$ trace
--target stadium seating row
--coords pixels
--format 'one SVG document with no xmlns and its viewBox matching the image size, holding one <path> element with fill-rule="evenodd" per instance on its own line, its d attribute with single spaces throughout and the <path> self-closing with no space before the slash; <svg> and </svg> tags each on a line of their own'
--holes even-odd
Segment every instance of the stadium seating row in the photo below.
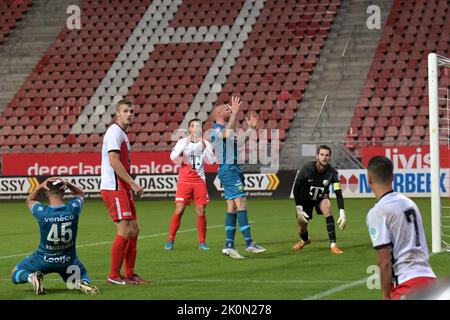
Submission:
<svg viewBox="0 0 450 320">
<path fill-rule="evenodd" d="M 429 52 L 436 52 L 445 56 L 450 56 L 450 34 L 445 30 L 450 30 L 450 22 L 447 18 L 450 13 L 450 5 L 448 1 L 433 0 L 424 2 L 414 2 L 403 0 L 395 0 L 381 38 L 361 95 L 355 109 L 352 121 L 347 133 L 345 146 L 352 150 L 357 157 L 361 155 L 361 146 L 370 145 L 410 145 L 426 143 L 429 138 L 428 119 L 427 56 Z M 448 69 L 441 72 L 440 85 L 445 88 L 450 85 L 450 75 Z M 440 104 L 446 104 L 441 99 Z"/>
<path fill-rule="evenodd" d="M 13 29 L 18 21 L 21 20 L 22 16 L 28 9 L 32 4 L 32 0 L 10 1 L 4 0 L 0 0 L 0 46 L 4 42 L 9 33 L 11 29 Z"/>
<path fill-rule="evenodd" d="M 169 8 L 173 1 L 165 0 L 152 4 L 150 0 L 81 1 L 83 29 L 79 30 L 62 30 L 52 45 L 23 84 L 2 115 L 9 119 L 0 132 L 2 151 L 21 151 L 31 147 L 39 149 L 46 148 L 64 151 L 69 148 L 99 149 L 102 135 L 110 122 L 114 110 L 113 97 L 125 95 L 135 102 L 138 114 L 135 123 L 130 129 L 130 139 L 137 149 L 160 148 L 166 151 L 170 146 L 170 133 L 182 123 L 184 117 L 195 116 L 206 121 L 205 129 L 211 128 L 210 110 L 202 108 L 201 104 L 227 101 L 233 95 L 241 95 L 244 101 L 244 112 L 255 110 L 260 112 L 260 126 L 268 128 L 280 128 L 280 138 L 284 140 L 294 117 L 340 4 L 339 0 L 294 1 L 278 0 L 266 1 L 257 19 L 243 0 L 227 1 L 183 1 L 170 23 L 163 28 L 157 25 L 164 17 L 158 13 L 160 7 Z M 242 48 L 234 48 L 224 40 L 234 43 L 243 29 L 250 31 Z M 155 47 L 149 53 L 143 53 L 151 38 Z M 147 24 L 140 22 L 144 15 L 150 15 Z M 245 121 L 242 113 L 237 120 L 242 125 Z M 229 58 L 230 54 L 236 54 L 237 59 Z M 198 94 L 202 98 L 193 103 Z M 112 78 L 104 77 L 108 74 L 113 74 Z"/>
</svg>

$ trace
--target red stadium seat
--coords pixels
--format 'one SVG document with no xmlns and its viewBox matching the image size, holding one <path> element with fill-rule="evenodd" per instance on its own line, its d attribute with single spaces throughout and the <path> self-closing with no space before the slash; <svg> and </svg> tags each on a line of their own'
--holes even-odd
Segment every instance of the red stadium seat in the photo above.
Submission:
<svg viewBox="0 0 450 320">
<path fill-rule="evenodd" d="M 401 124 L 401 118 L 399 117 L 391 117 L 389 126 L 399 127 Z"/>
<path fill-rule="evenodd" d="M 375 127 L 373 133 L 373 137 L 376 138 L 384 138 L 385 134 L 385 130 L 384 127 Z"/>
<path fill-rule="evenodd" d="M 410 127 L 401 127 L 399 134 L 400 137 L 410 137 L 412 135 L 412 131 Z"/>
<path fill-rule="evenodd" d="M 387 129 L 386 133 L 386 137 L 398 137 L 399 133 L 398 131 L 398 127 L 394 126 L 389 126 Z"/>
<path fill-rule="evenodd" d="M 65 139 L 63 143 L 69 145 L 71 145 L 75 143 L 76 139 L 75 135 L 71 134 L 68 134 Z"/>
<path fill-rule="evenodd" d="M 143 143 L 147 142 L 149 140 L 148 133 L 146 132 L 142 132 L 138 134 L 136 138 L 136 142 Z"/>
<path fill-rule="evenodd" d="M 363 138 L 371 138 L 372 136 L 372 131 L 371 127 L 362 127 L 360 136 Z"/>
<path fill-rule="evenodd" d="M 414 118 L 411 116 L 405 116 L 404 118 L 403 116 L 402 123 L 402 127 L 405 126 L 410 127 L 414 126 L 415 122 L 414 123 Z"/>
<path fill-rule="evenodd" d="M 370 127 L 370 128 L 374 127 L 376 123 L 375 118 L 371 117 L 366 117 L 363 123 L 363 126 L 366 127 Z"/>
<path fill-rule="evenodd" d="M 417 125 L 413 127 L 413 131 L 412 134 L 413 136 L 417 136 L 421 138 L 425 136 L 425 130 L 423 126 L 417 126 Z"/>
</svg>

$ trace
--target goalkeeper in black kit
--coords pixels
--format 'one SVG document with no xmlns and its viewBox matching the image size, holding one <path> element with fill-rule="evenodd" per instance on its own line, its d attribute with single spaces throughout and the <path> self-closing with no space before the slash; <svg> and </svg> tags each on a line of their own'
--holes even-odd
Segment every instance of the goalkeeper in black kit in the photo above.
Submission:
<svg viewBox="0 0 450 320">
<path fill-rule="evenodd" d="M 316 213 L 325 217 L 328 234 L 330 241 L 331 252 L 334 254 L 340 254 L 344 252 L 336 246 L 335 220 L 332 214 L 331 203 L 329 198 L 330 186 L 332 183 L 336 196 L 339 209 L 339 218 L 337 222 L 340 229 L 343 230 L 347 223 L 344 207 L 344 202 L 337 170 L 329 164 L 331 157 L 331 150 L 327 145 L 322 145 L 317 149 L 316 160 L 305 164 L 298 175 L 295 182 L 294 189 L 294 195 L 296 206 L 296 212 L 298 227 L 298 232 L 301 240 L 293 246 L 293 250 L 301 250 L 306 245 L 311 243 L 307 228 L 309 221 L 312 217 L 313 208 L 316 208 Z"/>
</svg>

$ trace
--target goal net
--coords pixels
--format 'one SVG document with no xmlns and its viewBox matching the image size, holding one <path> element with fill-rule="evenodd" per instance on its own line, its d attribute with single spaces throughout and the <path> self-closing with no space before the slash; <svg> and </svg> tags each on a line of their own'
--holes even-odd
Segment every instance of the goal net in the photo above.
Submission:
<svg viewBox="0 0 450 320">
<path fill-rule="evenodd" d="M 450 182 L 448 178 L 442 182 L 441 179 L 441 170 L 449 170 L 450 166 L 450 59 L 433 53 L 429 53 L 428 58 L 429 121 L 430 145 L 431 198 L 432 234 L 432 251 L 436 253 L 444 251 L 450 251 L 450 198 L 442 194 L 442 190 L 441 185 L 448 189 Z M 450 177 L 447 173 L 446 177 Z"/>
</svg>

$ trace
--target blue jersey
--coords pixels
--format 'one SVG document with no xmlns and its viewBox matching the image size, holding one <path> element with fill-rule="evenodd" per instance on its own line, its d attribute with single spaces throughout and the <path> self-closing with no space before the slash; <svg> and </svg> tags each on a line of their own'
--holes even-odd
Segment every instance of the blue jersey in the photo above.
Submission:
<svg viewBox="0 0 450 320">
<path fill-rule="evenodd" d="M 210 137 L 217 155 L 219 167 L 219 173 L 224 172 L 230 169 L 241 171 L 240 165 L 238 163 L 238 151 L 236 138 L 232 137 L 225 139 L 220 139 L 219 135 L 225 128 L 225 126 L 214 122 L 212 128 Z M 231 150 L 227 150 L 227 146 L 232 148 Z"/>
<path fill-rule="evenodd" d="M 219 165 L 218 176 L 224 189 L 224 195 L 225 199 L 230 200 L 240 197 L 245 197 L 244 186 L 245 186 L 244 177 L 241 167 L 238 163 L 238 148 L 236 140 L 234 136 L 224 139 L 219 138 L 220 133 L 225 129 L 225 126 L 220 124 L 214 123 L 211 132 L 211 141 L 214 146 L 218 160 Z"/>
<path fill-rule="evenodd" d="M 64 205 L 58 206 L 52 206 L 46 205 L 36 202 L 31 209 L 33 216 L 37 219 L 40 229 L 40 243 L 38 249 L 35 253 L 46 262 L 50 263 L 65 264 L 70 263 L 76 259 L 76 241 L 79 217 L 83 204 L 83 198 L 76 197 Z"/>
</svg>

